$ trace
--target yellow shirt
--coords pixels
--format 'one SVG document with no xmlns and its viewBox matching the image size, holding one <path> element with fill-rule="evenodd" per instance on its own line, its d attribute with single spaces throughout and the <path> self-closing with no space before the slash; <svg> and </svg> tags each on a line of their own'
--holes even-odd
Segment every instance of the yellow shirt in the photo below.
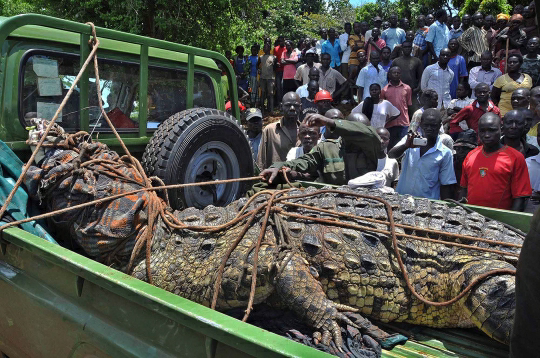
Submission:
<svg viewBox="0 0 540 358">
<path fill-rule="evenodd" d="M 537 137 L 538 125 L 540 123 L 535 124 L 533 127 L 530 128 L 530 129 L 528 133 L 527 133 L 528 135 L 533 137 Z"/>
<path fill-rule="evenodd" d="M 263 49 L 261 48 L 258 55 L 260 56 L 258 57 L 263 57 L 261 56 L 265 55 L 265 53 Z M 271 56 L 272 55 L 274 54 L 274 50 L 272 45 L 270 52 Z"/>
<path fill-rule="evenodd" d="M 359 51 L 352 51 L 352 50 L 354 46 L 358 46 L 360 50 L 361 49 L 364 49 L 365 44 L 365 40 L 364 36 L 360 34 L 360 35 L 353 34 L 349 36 L 348 43 L 351 49 L 351 53 L 349 59 L 349 64 L 358 66 L 359 62 L 357 58 L 357 52 Z"/>
<path fill-rule="evenodd" d="M 523 88 L 532 89 L 532 78 L 528 74 L 522 73 L 524 77 L 523 81 L 519 83 L 515 81 L 507 74 L 505 74 L 497 78 L 493 86 L 501 89 L 501 93 L 500 100 L 498 106 L 501 112 L 501 118 L 508 112 L 513 109 L 511 103 L 511 98 L 513 91 L 519 88 Z"/>
</svg>

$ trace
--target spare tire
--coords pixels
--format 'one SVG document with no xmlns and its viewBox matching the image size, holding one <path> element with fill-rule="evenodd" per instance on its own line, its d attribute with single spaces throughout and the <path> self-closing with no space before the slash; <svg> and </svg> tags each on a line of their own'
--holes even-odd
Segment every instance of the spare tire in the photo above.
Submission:
<svg viewBox="0 0 540 358">
<path fill-rule="evenodd" d="M 238 178 L 253 176 L 254 170 L 251 147 L 245 133 L 233 117 L 225 112 L 214 109 L 202 108 L 194 108 L 177 113 L 161 123 L 148 144 L 143 155 L 141 164 L 148 175 L 160 177 L 166 184 L 189 183 Z M 236 182 L 212 186 L 192 187 L 169 190 L 170 203 L 174 210 L 189 207 L 203 208 L 209 205 L 224 206 L 237 199 L 249 188 L 250 182 Z"/>
</svg>

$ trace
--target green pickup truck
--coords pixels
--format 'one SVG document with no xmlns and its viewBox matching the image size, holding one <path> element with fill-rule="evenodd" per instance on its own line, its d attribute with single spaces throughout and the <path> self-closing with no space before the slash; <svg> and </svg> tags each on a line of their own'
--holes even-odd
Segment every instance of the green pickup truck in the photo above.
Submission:
<svg viewBox="0 0 540 358">
<path fill-rule="evenodd" d="M 0 353 L 3 357 L 159 357 L 172 356 L 199 357 L 288 356 L 315 357 L 327 354 L 250 325 L 148 284 L 18 228 L 10 228 L 0 233 Z M 228 79 L 228 87 L 234 89 L 236 85 L 233 69 L 223 55 L 214 52 L 97 27 L 97 35 L 101 42 L 98 54 L 103 104 L 128 147 L 142 162 L 149 174 L 161 177 L 167 184 L 252 176 L 254 167 L 248 142 L 238 122 L 240 118 L 236 90 L 230 93 L 233 117 L 223 112 L 222 74 L 215 62 L 221 63 Z M 90 26 L 40 15 L 29 14 L 0 19 L 0 139 L 23 160 L 29 158 L 27 119 L 36 116 L 51 119 L 89 53 Z M 406 357 L 507 356 L 507 348 L 472 330 L 438 330 L 419 327 L 414 332 L 414 339 L 382 354 L 389 357 Z M 116 150 L 120 148 L 99 113 L 93 68 L 88 68 L 57 121 L 68 131 L 86 131 Z M 214 191 L 195 188 L 172 192 L 172 203 L 177 208 L 188 206 L 204 207 L 209 204 L 225 204 L 237 198 L 246 188 L 235 183 Z M 531 215 L 481 208 L 473 208 L 485 215 L 527 231 Z"/>
</svg>

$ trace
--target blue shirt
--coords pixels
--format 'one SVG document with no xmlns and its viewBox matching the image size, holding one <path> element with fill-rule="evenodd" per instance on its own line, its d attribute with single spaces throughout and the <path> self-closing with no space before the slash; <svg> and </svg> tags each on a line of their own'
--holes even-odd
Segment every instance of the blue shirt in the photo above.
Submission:
<svg viewBox="0 0 540 358">
<path fill-rule="evenodd" d="M 334 45 L 328 40 L 324 41 L 322 44 L 321 50 L 321 54 L 327 53 L 331 55 L 331 60 L 330 67 L 336 67 L 341 65 L 341 60 L 339 54 L 341 49 L 340 46 L 340 42 L 338 38 L 334 39 Z"/>
<path fill-rule="evenodd" d="M 437 57 L 439 56 L 441 50 L 447 47 L 449 39 L 449 31 L 446 25 L 440 23 L 437 19 L 429 28 L 428 34 L 426 36 L 426 41 L 432 43 Z"/>
<path fill-rule="evenodd" d="M 440 199 L 440 186 L 455 184 L 456 180 L 453 164 L 453 156 L 451 150 L 441 143 L 441 136 L 438 136 L 435 146 L 431 148 L 422 156 L 420 156 L 420 148 L 410 148 L 406 150 L 402 162 L 402 172 L 400 176 L 396 190 L 400 194 L 409 194 L 417 197 L 421 197 L 431 199 Z"/>
<path fill-rule="evenodd" d="M 457 98 L 457 89 L 460 77 L 468 76 L 468 72 L 466 66 L 466 61 L 461 55 L 457 55 L 449 60 L 448 64 L 448 68 L 450 68 L 454 74 L 452 81 L 450 84 L 450 95 L 452 99 Z"/>
<path fill-rule="evenodd" d="M 396 28 L 389 28 L 383 31 L 382 30 L 381 38 L 386 41 L 386 46 L 388 46 L 392 51 L 397 44 L 402 44 L 405 40 L 405 38 L 406 34 L 404 30 L 398 27 Z"/>
<path fill-rule="evenodd" d="M 361 69 L 356 82 L 356 85 L 364 88 L 362 100 L 370 96 L 369 90 L 369 86 L 374 83 L 378 83 L 381 87 L 381 91 L 387 83 L 387 73 L 379 63 L 378 67 L 379 71 L 377 71 L 373 65 L 370 63 Z"/>
<path fill-rule="evenodd" d="M 388 65 L 386 66 L 381 62 L 380 64 L 384 70 L 384 71 L 388 73 L 389 70 L 392 66 L 392 62 L 394 61 L 390 60 Z"/>
<path fill-rule="evenodd" d="M 464 31 L 461 26 L 457 29 L 458 30 L 453 29 L 449 31 L 449 40 L 456 38 L 456 39 L 462 35 Z"/>
<path fill-rule="evenodd" d="M 413 41 L 413 44 L 419 47 L 420 47 L 421 50 L 425 50 L 426 46 L 426 41 L 427 31 L 423 30 L 426 28 L 422 29 L 420 29 L 416 31 L 415 37 Z"/>
<path fill-rule="evenodd" d="M 256 77 L 257 75 L 257 71 L 258 55 L 253 55 L 255 56 L 250 55 L 249 57 L 250 65 L 250 76 L 252 77 Z"/>
</svg>

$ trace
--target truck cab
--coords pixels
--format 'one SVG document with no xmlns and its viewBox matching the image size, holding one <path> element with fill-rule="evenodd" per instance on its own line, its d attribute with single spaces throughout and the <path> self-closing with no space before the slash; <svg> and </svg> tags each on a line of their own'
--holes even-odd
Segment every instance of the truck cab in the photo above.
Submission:
<svg viewBox="0 0 540 358">
<path fill-rule="evenodd" d="M 106 29 L 97 28 L 100 45 L 98 52 L 101 93 L 104 107 L 122 137 L 134 152 L 140 155 L 151 137 L 161 123 L 174 114 L 190 108 L 212 108 L 223 110 L 225 106 L 221 83 L 221 73 L 215 61 L 221 62 L 229 80 L 229 88 L 236 88 L 236 82 L 232 68 L 225 57 L 214 52 Z M 0 36 L 2 43 L 1 75 L 3 85 L 0 121 L 0 139 L 16 152 L 29 150 L 25 143 L 28 136 L 27 119 L 33 116 L 51 119 L 74 80 L 89 53 L 90 26 L 40 15 L 21 15 L 10 18 L 0 18 Z M 97 102 L 96 81 L 93 66 L 89 65 L 58 119 L 58 123 L 69 132 L 85 131 L 115 148 L 111 132 L 101 115 Z M 233 114 L 239 119 L 238 105 L 233 105 Z M 237 93 L 231 93 L 232 104 L 237 104 Z"/>
</svg>

